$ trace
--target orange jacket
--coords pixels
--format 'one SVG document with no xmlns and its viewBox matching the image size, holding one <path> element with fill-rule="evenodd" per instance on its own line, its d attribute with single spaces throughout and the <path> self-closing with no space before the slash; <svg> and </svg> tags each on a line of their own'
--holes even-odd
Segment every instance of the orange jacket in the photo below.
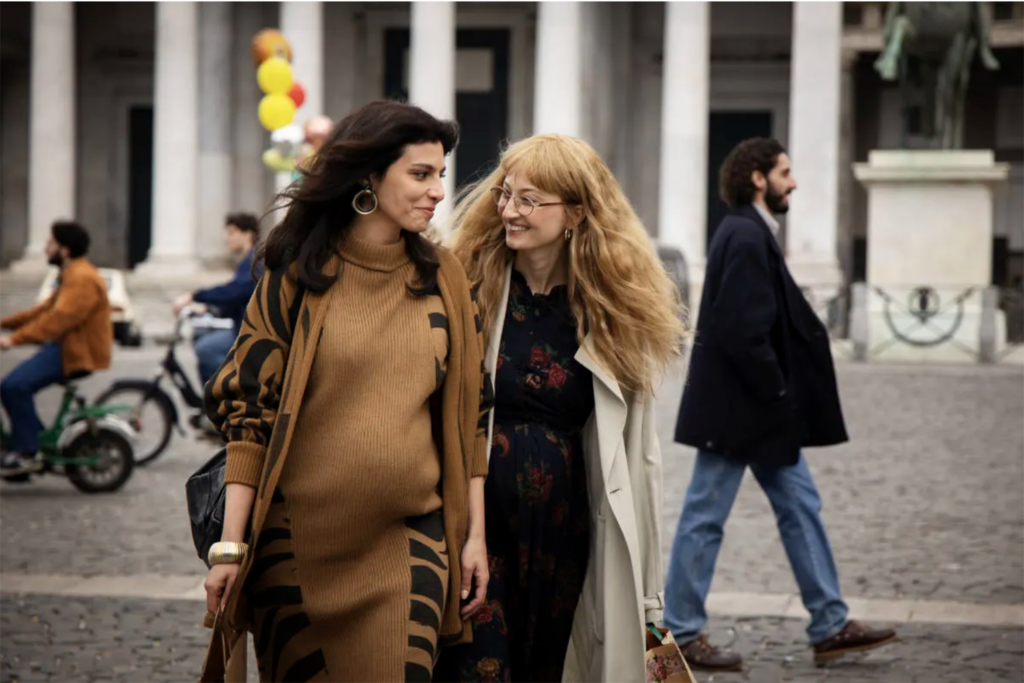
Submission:
<svg viewBox="0 0 1024 683">
<path fill-rule="evenodd" d="M 105 280 L 91 263 L 83 257 L 69 262 L 62 272 L 59 287 L 47 300 L 36 306 L 0 320 L 0 327 L 14 330 L 12 340 L 14 344 L 60 342 L 64 375 L 79 371 L 96 371 L 110 366 L 113 343 L 113 327 Z"/>
</svg>

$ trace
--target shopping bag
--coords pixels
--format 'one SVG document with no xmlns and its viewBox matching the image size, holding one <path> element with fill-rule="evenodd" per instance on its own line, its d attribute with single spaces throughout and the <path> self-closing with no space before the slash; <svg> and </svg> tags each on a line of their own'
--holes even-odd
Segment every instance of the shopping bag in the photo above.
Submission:
<svg viewBox="0 0 1024 683">
<path fill-rule="evenodd" d="M 692 673 L 679 648 L 668 630 L 659 628 L 653 624 L 647 624 L 645 664 L 646 670 L 645 683 L 696 683 Z"/>
</svg>

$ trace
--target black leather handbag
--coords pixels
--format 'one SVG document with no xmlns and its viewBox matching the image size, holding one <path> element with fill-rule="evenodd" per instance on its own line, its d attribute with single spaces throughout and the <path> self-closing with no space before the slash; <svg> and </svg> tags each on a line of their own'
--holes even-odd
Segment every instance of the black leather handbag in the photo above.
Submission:
<svg viewBox="0 0 1024 683">
<path fill-rule="evenodd" d="M 207 558 L 210 547 L 221 539 L 224 523 L 226 499 L 226 488 L 223 483 L 227 459 L 227 447 L 217 451 L 213 457 L 188 478 L 186 485 L 186 495 L 193 539 L 196 550 L 201 560 L 210 568 Z M 304 302 L 305 289 L 301 284 L 298 289 L 298 298 L 300 305 L 292 308 L 293 314 L 290 318 L 291 330 L 295 329 L 299 312 Z"/>
<path fill-rule="evenodd" d="M 226 488 L 223 484 L 225 474 L 227 447 L 219 449 L 214 456 L 188 478 L 186 485 L 186 498 L 194 544 L 201 560 L 209 567 L 207 559 L 210 547 L 220 540 L 223 531 L 226 499 Z"/>
</svg>

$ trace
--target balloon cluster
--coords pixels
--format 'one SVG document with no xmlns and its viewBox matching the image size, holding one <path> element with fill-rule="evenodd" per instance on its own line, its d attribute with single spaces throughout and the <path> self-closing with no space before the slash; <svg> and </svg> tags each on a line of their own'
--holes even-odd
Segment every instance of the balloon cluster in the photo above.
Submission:
<svg viewBox="0 0 1024 683">
<path fill-rule="evenodd" d="M 271 132 L 272 147 L 263 153 L 263 163 L 272 170 L 282 172 L 291 172 L 317 149 L 333 128 L 331 119 L 322 115 L 313 116 L 301 127 L 293 124 L 296 110 L 304 104 L 306 94 L 303 86 L 294 80 L 290 63 L 292 55 L 290 45 L 280 31 L 273 29 L 263 29 L 252 40 L 251 51 L 253 62 L 258 65 L 257 80 L 260 88 L 265 95 L 259 104 L 258 117 L 264 128 Z"/>
<path fill-rule="evenodd" d="M 296 109 L 301 106 L 305 98 L 305 92 L 301 85 L 294 81 L 290 62 L 292 54 L 289 43 L 281 33 L 274 29 L 263 29 L 252 40 L 251 51 L 254 63 L 258 65 L 257 80 L 260 88 L 265 95 L 259 105 L 258 114 L 261 124 L 269 131 L 274 131 L 290 124 L 294 119 Z"/>
</svg>

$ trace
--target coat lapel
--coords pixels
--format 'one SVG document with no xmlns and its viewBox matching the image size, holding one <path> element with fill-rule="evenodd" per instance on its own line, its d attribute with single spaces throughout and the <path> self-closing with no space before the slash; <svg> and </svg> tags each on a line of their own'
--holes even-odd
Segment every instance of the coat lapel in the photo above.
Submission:
<svg viewBox="0 0 1024 683">
<path fill-rule="evenodd" d="M 785 297 L 785 305 L 794 327 L 798 333 L 806 339 L 810 339 L 810 334 L 806 327 L 803 315 L 803 309 L 807 304 L 802 292 L 791 276 L 782 250 L 776 238 L 757 210 L 753 206 L 747 205 L 736 210 L 746 217 L 754 221 L 763 229 L 771 249 L 778 259 L 783 292 Z"/>
<path fill-rule="evenodd" d="M 505 269 L 503 289 L 489 337 L 485 360 L 487 369 L 493 379 L 500 348 L 501 336 L 503 332 L 506 311 L 509 297 L 512 270 L 513 266 L 511 260 Z"/>
<path fill-rule="evenodd" d="M 772 251 L 780 260 L 784 262 L 784 254 L 778 241 L 771 229 L 764 220 L 758 210 L 751 205 L 746 205 L 735 209 L 738 213 L 752 220 L 763 229 L 766 238 Z"/>
<path fill-rule="evenodd" d="M 494 319 L 488 340 L 488 346 L 485 356 L 485 367 L 491 378 L 496 401 L 497 383 L 496 370 L 504 324 L 510 290 L 511 274 L 513 265 L 511 260 L 507 266 L 505 271 L 503 292 Z M 494 426 L 495 411 L 492 409 L 489 413 L 486 449 L 489 460 L 491 451 Z"/>
<path fill-rule="evenodd" d="M 606 492 L 629 484 L 622 477 L 615 477 L 614 467 L 628 412 L 628 407 L 619 385 L 596 360 L 592 338 L 589 333 L 574 359 L 591 372 L 593 379 L 595 406 L 594 416 L 597 433 L 597 448 Z"/>
<path fill-rule="evenodd" d="M 609 392 L 625 407 L 626 403 L 619 384 L 597 361 L 592 335 L 588 334 L 574 359 L 591 372 L 595 380 L 595 389 L 602 387 Z"/>
</svg>

